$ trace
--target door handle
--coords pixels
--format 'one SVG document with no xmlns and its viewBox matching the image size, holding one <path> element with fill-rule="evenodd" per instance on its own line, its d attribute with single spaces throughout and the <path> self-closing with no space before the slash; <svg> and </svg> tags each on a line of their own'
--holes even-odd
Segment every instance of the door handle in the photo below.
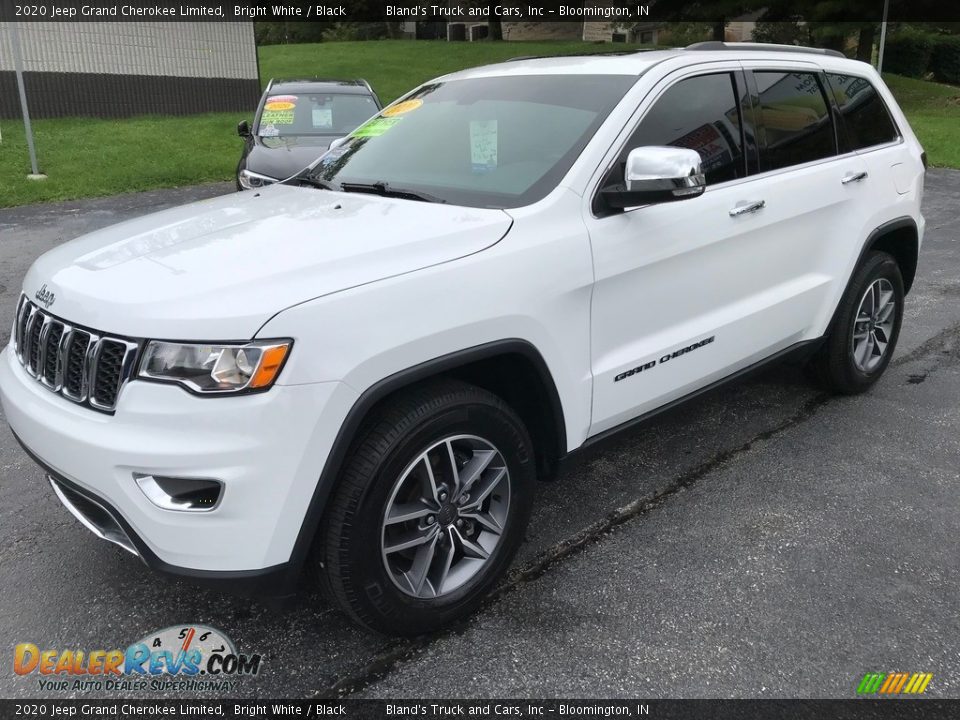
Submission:
<svg viewBox="0 0 960 720">
<path fill-rule="evenodd" d="M 765 207 L 765 201 L 762 200 L 755 201 L 746 203 L 742 203 L 729 210 L 729 215 L 732 217 L 737 217 L 749 213 L 755 212 Z"/>
<path fill-rule="evenodd" d="M 855 173 L 849 173 L 842 178 L 841 183 L 846 184 L 862 181 L 868 177 L 868 173 L 865 171 L 861 172 Z"/>
</svg>

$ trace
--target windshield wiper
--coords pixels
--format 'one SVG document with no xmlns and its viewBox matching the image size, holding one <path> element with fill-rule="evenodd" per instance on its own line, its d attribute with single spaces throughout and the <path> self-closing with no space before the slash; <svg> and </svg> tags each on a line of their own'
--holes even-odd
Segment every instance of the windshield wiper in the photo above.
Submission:
<svg viewBox="0 0 960 720">
<path fill-rule="evenodd" d="M 342 183 L 340 189 L 342 192 L 355 192 L 375 194 L 385 197 L 393 197 L 418 201 L 445 204 L 446 200 L 424 192 L 392 187 L 384 182 L 376 182 L 372 183 Z"/>
</svg>

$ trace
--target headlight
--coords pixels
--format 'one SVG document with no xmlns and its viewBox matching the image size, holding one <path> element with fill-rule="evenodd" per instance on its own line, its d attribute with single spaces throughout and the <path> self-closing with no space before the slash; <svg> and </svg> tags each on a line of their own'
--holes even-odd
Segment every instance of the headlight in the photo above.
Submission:
<svg viewBox="0 0 960 720">
<path fill-rule="evenodd" d="M 244 169 L 239 172 L 238 177 L 240 186 L 245 189 L 255 189 L 278 182 L 277 179 Z"/>
<path fill-rule="evenodd" d="M 147 343 L 138 371 L 139 377 L 157 381 L 179 384 L 194 392 L 206 394 L 226 394 L 269 389 L 278 376 L 292 344 L 292 340 L 272 340 L 239 344 L 192 344 L 152 341 Z"/>
</svg>

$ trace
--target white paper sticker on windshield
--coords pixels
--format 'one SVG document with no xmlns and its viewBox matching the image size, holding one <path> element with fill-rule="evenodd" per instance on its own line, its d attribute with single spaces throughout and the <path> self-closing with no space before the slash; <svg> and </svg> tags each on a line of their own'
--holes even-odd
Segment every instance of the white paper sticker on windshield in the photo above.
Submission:
<svg viewBox="0 0 960 720">
<path fill-rule="evenodd" d="M 470 141 L 472 170 L 476 173 L 489 172 L 497 167 L 498 155 L 498 129 L 496 120 L 471 120 L 470 125 Z"/>
<path fill-rule="evenodd" d="M 315 129 L 331 129 L 333 126 L 333 113 L 332 108 L 326 108 L 314 107 L 312 110 L 312 124 Z"/>
</svg>

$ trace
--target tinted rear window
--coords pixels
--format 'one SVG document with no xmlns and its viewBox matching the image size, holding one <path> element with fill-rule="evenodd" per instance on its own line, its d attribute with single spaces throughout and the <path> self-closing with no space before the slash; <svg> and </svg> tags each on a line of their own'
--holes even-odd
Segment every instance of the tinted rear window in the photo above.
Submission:
<svg viewBox="0 0 960 720">
<path fill-rule="evenodd" d="M 827 78 L 842 118 L 842 139 L 845 140 L 846 149 L 857 150 L 893 141 L 898 138 L 899 134 L 883 101 L 874 87 L 867 79 L 847 75 L 828 73 Z"/>
<path fill-rule="evenodd" d="M 758 104 L 762 130 L 760 143 L 764 170 L 773 170 L 821 159 L 835 155 L 837 151 L 834 130 L 826 98 L 815 73 L 791 72 L 755 71 L 754 75 L 759 91 Z"/>
</svg>

